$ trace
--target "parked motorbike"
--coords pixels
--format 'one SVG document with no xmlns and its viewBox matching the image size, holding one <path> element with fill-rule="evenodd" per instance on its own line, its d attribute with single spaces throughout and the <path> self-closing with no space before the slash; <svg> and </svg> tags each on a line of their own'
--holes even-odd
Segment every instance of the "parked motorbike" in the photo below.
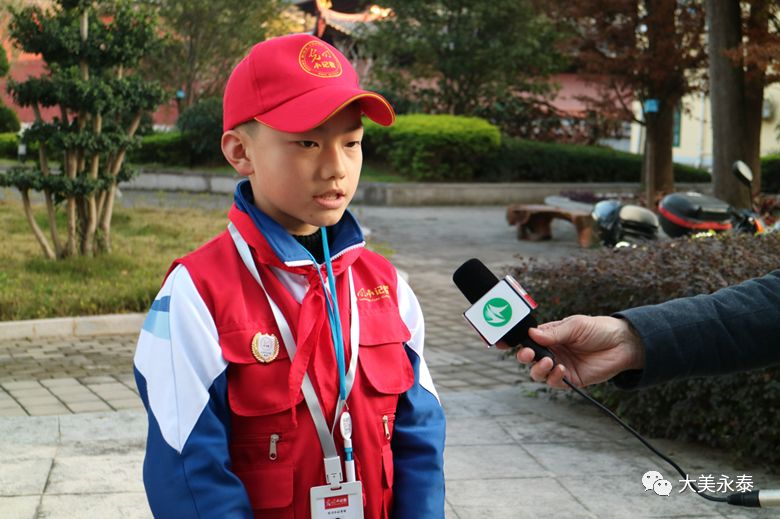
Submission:
<svg viewBox="0 0 780 519">
<path fill-rule="evenodd" d="M 637 205 L 623 204 L 616 200 L 605 200 L 596 203 L 591 214 L 594 221 L 596 231 L 602 244 L 609 246 L 629 245 L 656 239 L 658 234 L 659 222 L 655 214 L 648 209 Z"/>
<path fill-rule="evenodd" d="M 674 238 L 693 233 L 710 231 L 721 232 L 729 231 L 757 233 L 765 232 L 766 227 L 759 214 L 749 209 L 736 209 L 720 199 L 694 192 L 668 194 L 662 199 L 658 207 L 659 219 L 662 228 L 667 235 Z M 732 171 L 738 179 L 749 187 L 753 179 L 752 171 L 743 161 L 736 161 L 732 167 Z"/>
</svg>

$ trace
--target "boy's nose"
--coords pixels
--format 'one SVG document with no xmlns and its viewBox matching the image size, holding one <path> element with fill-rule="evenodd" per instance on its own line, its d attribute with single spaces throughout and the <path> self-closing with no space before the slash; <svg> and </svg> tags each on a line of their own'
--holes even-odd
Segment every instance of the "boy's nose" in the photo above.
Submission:
<svg viewBox="0 0 780 519">
<path fill-rule="evenodd" d="M 340 150 L 331 148 L 326 151 L 326 153 L 323 153 L 322 160 L 320 167 L 320 171 L 323 178 L 328 179 L 333 178 L 340 179 L 345 177 L 347 172 L 346 162 L 345 158 Z"/>
</svg>

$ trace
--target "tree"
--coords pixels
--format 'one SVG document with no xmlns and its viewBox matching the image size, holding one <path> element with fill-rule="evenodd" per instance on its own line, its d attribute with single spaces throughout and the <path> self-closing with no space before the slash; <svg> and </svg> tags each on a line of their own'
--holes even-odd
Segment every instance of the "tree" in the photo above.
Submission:
<svg viewBox="0 0 780 519">
<path fill-rule="evenodd" d="M 138 142 L 134 135 L 144 112 L 154 109 L 162 100 L 163 90 L 154 83 L 141 80 L 132 70 L 155 42 L 155 21 L 148 11 L 127 0 L 57 0 L 52 7 L 31 6 L 11 11 L 10 35 L 13 42 L 25 52 L 42 55 L 49 71 L 42 76 L 21 82 L 9 81 L 8 88 L 18 106 L 31 106 L 35 114 L 35 123 L 23 133 L 23 141 L 38 148 L 38 162 L 33 168 L 15 167 L 0 176 L 0 185 L 14 185 L 21 193 L 25 214 L 32 231 L 48 258 L 61 258 L 78 254 L 90 255 L 111 250 L 110 229 L 117 183 L 131 177 L 131 172 L 123 167 L 126 150 Z M 30 200 L 30 191 L 42 191 L 46 204 L 51 243 L 37 224 Z M 67 237 L 64 243 L 60 239 L 56 214 L 64 203 L 67 223 Z M 59 116 L 50 121 L 42 120 L 41 107 L 59 107 Z M 59 162 L 59 171 L 52 163 Z M 123 120 L 132 121 L 124 127 Z"/>
<path fill-rule="evenodd" d="M 652 206 L 660 193 L 668 193 L 674 190 L 673 163 L 672 158 L 674 114 L 683 96 L 697 87 L 706 57 L 703 39 L 704 19 L 703 9 L 699 0 L 680 1 L 676 0 L 582 0 L 575 2 L 567 0 L 550 0 L 547 4 L 551 16 L 569 27 L 571 37 L 567 40 L 565 48 L 575 59 L 575 68 L 582 74 L 596 76 L 608 82 L 602 93 L 609 105 L 622 104 L 625 117 L 633 118 L 633 113 L 626 100 L 633 96 L 642 102 L 643 116 L 638 122 L 645 125 L 645 159 L 643 174 L 647 203 Z"/>
<path fill-rule="evenodd" d="M 296 25 L 290 10 L 283 10 L 284 4 L 282 0 L 222 0 L 218 2 L 210 0 L 150 0 L 156 6 L 167 32 L 162 43 L 149 63 L 149 71 L 153 76 L 162 78 L 166 87 L 175 91 L 182 90 L 179 107 L 181 111 L 203 97 L 221 97 L 222 90 L 232 68 L 248 51 L 252 45 L 269 37 L 291 32 Z"/>
<path fill-rule="evenodd" d="M 710 51 L 710 90 L 713 132 L 713 178 L 715 195 L 738 207 L 749 207 L 752 194 L 731 174 L 731 165 L 736 160 L 744 160 L 754 172 L 753 195 L 759 194 L 761 183 L 760 146 L 764 87 L 780 79 L 778 68 L 780 64 L 780 26 L 777 19 L 780 8 L 775 0 L 752 0 L 741 3 L 737 0 L 708 0 L 707 7 L 708 24 L 710 28 L 708 35 Z"/>
<path fill-rule="evenodd" d="M 393 15 L 366 27 L 362 37 L 368 47 L 364 52 L 375 59 L 371 67 L 374 82 L 380 85 L 379 89 L 400 97 L 413 100 L 424 111 L 438 113 L 473 114 L 482 106 L 487 106 L 521 93 L 532 96 L 549 92 L 551 87 L 546 78 L 560 67 L 562 61 L 554 48 L 558 35 L 549 19 L 535 11 L 528 0 L 497 0 L 490 2 L 474 2 L 463 0 L 440 0 L 425 2 L 414 0 L 386 0 L 381 6 L 392 9 Z"/>
</svg>

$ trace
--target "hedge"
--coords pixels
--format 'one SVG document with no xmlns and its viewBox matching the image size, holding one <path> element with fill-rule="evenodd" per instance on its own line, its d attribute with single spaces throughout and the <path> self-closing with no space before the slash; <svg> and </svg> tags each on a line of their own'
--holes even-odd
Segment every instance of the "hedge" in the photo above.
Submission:
<svg viewBox="0 0 780 519">
<path fill-rule="evenodd" d="M 19 118 L 15 111 L 10 108 L 10 107 L 0 104 L 0 132 L 17 132 L 21 129 Z"/>
<path fill-rule="evenodd" d="M 16 132 L 12 133 L 0 133 L 0 154 L 3 158 L 16 159 L 18 155 L 18 148 L 19 138 Z"/>
<path fill-rule="evenodd" d="M 164 132 L 142 136 L 141 147 L 131 151 L 128 155 L 128 160 L 133 163 L 152 163 L 168 165 L 180 165 L 191 166 L 189 148 L 187 143 L 183 138 L 181 132 Z"/>
<path fill-rule="evenodd" d="M 642 156 L 604 147 L 566 144 L 548 143 L 518 139 L 504 136 L 499 152 L 489 160 L 484 163 L 477 176 L 478 180 L 508 182 L 512 181 L 569 182 L 637 182 L 641 181 Z M 710 174 L 704 170 L 680 164 L 674 164 L 674 176 L 676 182 L 709 182 L 711 178 Z"/>
<path fill-rule="evenodd" d="M 191 164 L 224 164 L 225 160 L 221 148 L 223 110 L 221 98 L 204 98 L 182 112 L 177 122 L 177 126 L 186 140 Z"/>
<path fill-rule="evenodd" d="M 761 191 L 767 193 L 780 193 L 780 154 L 772 154 L 761 158 Z"/>
<path fill-rule="evenodd" d="M 501 138 L 499 128 L 482 119 L 462 116 L 413 114 L 398 116 L 393 126 L 383 127 L 367 121 L 365 125 L 365 147 L 367 155 L 376 159 L 388 161 L 395 170 L 412 180 L 425 181 L 468 181 L 474 179 L 481 163 L 498 151 Z"/>
<path fill-rule="evenodd" d="M 552 264 L 525 259 L 513 272 L 539 303 L 538 317 L 540 321 L 556 320 L 572 314 L 608 315 L 624 308 L 656 303 L 674 298 L 712 292 L 723 287 L 765 274 L 779 267 L 777 259 L 780 255 L 780 233 L 753 236 L 749 234 L 726 234 L 704 239 L 685 238 L 660 242 L 636 248 L 608 249 L 597 251 L 592 256 L 566 259 Z M 745 459 L 777 465 L 780 461 L 780 394 L 780 366 L 742 374 L 677 381 L 638 391 L 621 391 L 609 384 L 594 386 L 591 392 L 644 434 L 697 441 L 719 448 L 728 449 Z"/>
</svg>

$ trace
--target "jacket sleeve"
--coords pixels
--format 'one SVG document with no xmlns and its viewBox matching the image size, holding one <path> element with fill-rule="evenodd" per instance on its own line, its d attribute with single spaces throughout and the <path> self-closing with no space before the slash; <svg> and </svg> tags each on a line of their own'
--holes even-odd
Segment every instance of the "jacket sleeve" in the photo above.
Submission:
<svg viewBox="0 0 780 519">
<path fill-rule="evenodd" d="M 215 323 L 184 266 L 179 265 L 170 274 L 152 306 L 141 331 L 134 359 L 134 372 L 141 397 L 148 414 L 148 435 L 143 470 L 144 483 L 151 510 L 156 518 L 248 518 L 253 516 L 246 492 L 240 480 L 231 472 L 228 445 L 230 416 L 227 401 L 226 372 L 227 362 L 222 358 Z"/>
<path fill-rule="evenodd" d="M 408 284 L 399 277 L 398 282 L 399 313 L 412 334 L 405 348 L 412 365 L 415 377 L 414 385 L 399 398 L 396 414 L 392 448 L 394 458 L 393 517 L 400 519 L 423 517 L 427 519 L 444 518 L 444 483 L 443 454 L 445 439 L 445 416 L 423 355 L 424 337 L 424 323 L 418 301 Z"/>
<path fill-rule="evenodd" d="M 670 380 L 696 376 L 717 375 L 780 364 L 780 269 L 765 276 L 722 289 L 712 294 L 674 300 L 664 303 L 623 311 L 615 315 L 628 320 L 640 336 L 645 346 L 646 357 L 645 370 L 622 373 L 613 379 L 618 386 L 627 389 L 652 385 Z"/>
</svg>

